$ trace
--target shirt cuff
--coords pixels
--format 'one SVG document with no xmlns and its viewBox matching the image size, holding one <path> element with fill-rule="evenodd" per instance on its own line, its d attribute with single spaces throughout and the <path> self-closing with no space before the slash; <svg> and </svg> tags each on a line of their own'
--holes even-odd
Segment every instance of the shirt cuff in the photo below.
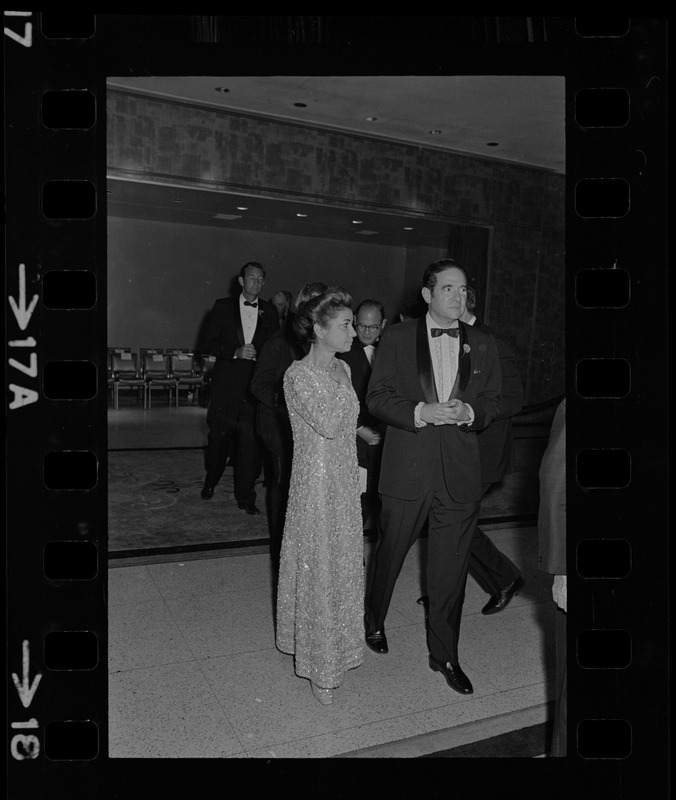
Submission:
<svg viewBox="0 0 676 800">
<path fill-rule="evenodd" d="M 475 416 L 474 412 L 472 408 L 469 404 L 465 404 L 467 407 L 469 415 L 469 420 L 459 423 L 460 427 L 468 429 L 474 423 Z"/>
<path fill-rule="evenodd" d="M 415 406 L 414 413 L 414 423 L 417 428 L 425 427 L 428 424 L 420 418 L 420 413 L 422 406 L 426 404 L 424 402 L 420 402 Z"/>
</svg>

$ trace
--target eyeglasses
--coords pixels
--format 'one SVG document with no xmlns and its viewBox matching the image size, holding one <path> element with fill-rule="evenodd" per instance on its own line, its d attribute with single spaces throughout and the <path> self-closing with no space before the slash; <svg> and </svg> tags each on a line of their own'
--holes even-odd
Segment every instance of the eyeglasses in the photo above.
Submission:
<svg viewBox="0 0 676 800">
<path fill-rule="evenodd" d="M 367 333 L 374 332 L 381 328 L 382 323 L 374 325 L 366 325 L 357 323 L 356 327 L 360 329 L 362 332 Z"/>
</svg>

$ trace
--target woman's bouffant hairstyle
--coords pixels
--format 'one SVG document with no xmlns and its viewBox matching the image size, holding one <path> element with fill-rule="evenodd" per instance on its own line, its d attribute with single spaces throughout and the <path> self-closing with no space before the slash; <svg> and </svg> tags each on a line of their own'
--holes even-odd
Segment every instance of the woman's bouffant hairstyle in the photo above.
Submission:
<svg viewBox="0 0 676 800">
<path fill-rule="evenodd" d="M 312 283 L 305 286 L 301 291 L 296 302 L 297 311 L 294 321 L 294 329 L 300 342 L 308 345 L 316 339 L 314 323 L 324 328 L 340 308 L 352 309 L 352 298 L 342 287 L 336 286 L 331 287 L 321 283 Z"/>
</svg>

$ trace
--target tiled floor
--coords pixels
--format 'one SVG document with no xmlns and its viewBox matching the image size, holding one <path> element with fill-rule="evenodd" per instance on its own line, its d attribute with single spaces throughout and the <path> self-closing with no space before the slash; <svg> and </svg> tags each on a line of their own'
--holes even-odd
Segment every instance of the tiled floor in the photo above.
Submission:
<svg viewBox="0 0 676 800">
<path fill-rule="evenodd" d="M 553 663 L 551 648 L 554 607 L 550 599 L 551 578 L 538 571 L 536 528 L 487 528 L 487 533 L 523 571 L 527 586 L 503 613 L 486 618 L 479 611 L 487 599 L 472 579 L 468 579 L 460 647 L 462 666 L 474 684 L 475 692 L 470 698 L 450 691 L 442 677 L 428 668 L 423 612 L 416 600 L 421 594 L 421 566 L 426 555 L 424 538 L 411 550 L 397 584 L 386 624 L 390 646 L 389 655 L 376 655 L 367 649 L 364 664 L 348 673 L 331 706 L 322 706 L 313 698 L 308 681 L 294 676 L 292 657 L 279 652 L 274 645 L 272 584 L 267 552 L 203 553 L 193 560 L 118 562 L 109 570 L 109 713 L 110 757 L 193 758 L 411 757 L 474 741 L 544 721 L 552 695 Z M 369 567 L 373 546 L 365 538 L 365 556 Z"/>
</svg>

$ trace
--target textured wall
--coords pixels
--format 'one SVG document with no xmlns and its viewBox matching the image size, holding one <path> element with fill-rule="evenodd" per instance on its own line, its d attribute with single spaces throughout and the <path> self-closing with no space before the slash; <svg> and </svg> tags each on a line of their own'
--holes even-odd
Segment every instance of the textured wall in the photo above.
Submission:
<svg viewBox="0 0 676 800">
<path fill-rule="evenodd" d="M 402 248 L 246 231 L 226 231 L 220 228 L 170 224 L 162 222 L 110 217 L 108 223 L 108 339 L 109 346 L 127 346 L 137 351 L 143 347 L 195 347 L 202 322 L 217 298 L 230 295 L 241 266 L 249 260 L 258 260 L 265 265 L 267 278 L 261 297 L 268 299 L 279 290 L 289 290 L 295 296 L 305 283 L 316 280 L 342 285 L 353 294 L 354 305 L 369 295 L 382 301 L 389 319 L 396 315 L 404 281 L 406 251 Z"/>
<path fill-rule="evenodd" d="M 173 181 L 207 188 L 244 189 L 274 196 L 372 207 L 377 210 L 446 215 L 452 222 L 486 225 L 493 231 L 488 259 L 487 322 L 514 345 L 521 365 L 528 403 L 536 403 L 563 392 L 565 355 L 563 298 L 565 274 L 564 237 L 564 177 L 535 168 L 326 130 L 114 91 L 108 94 L 108 167 L 111 174 L 153 181 Z M 407 253 L 402 275 L 395 273 L 395 283 L 402 278 L 406 292 L 414 290 L 428 253 Z"/>
</svg>

